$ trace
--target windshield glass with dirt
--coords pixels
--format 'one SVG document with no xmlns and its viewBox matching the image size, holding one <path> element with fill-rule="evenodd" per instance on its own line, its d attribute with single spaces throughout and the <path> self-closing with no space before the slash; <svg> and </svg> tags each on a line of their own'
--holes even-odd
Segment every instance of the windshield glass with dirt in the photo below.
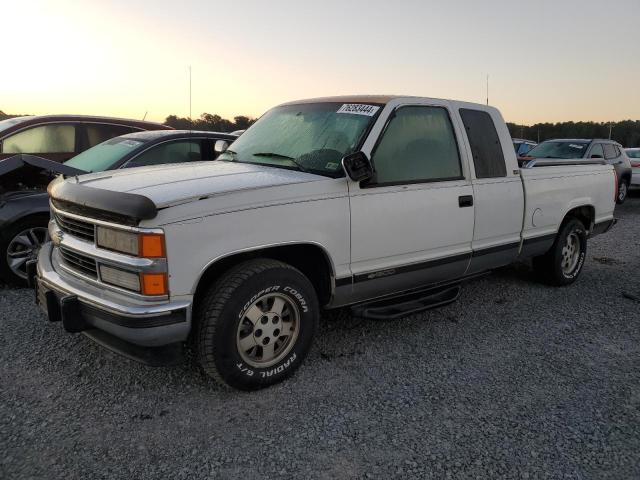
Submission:
<svg viewBox="0 0 640 480">
<path fill-rule="evenodd" d="M 340 161 L 344 156 L 359 149 L 364 137 L 382 109 L 381 104 L 351 104 L 326 102 L 322 103 L 294 104 L 277 107 L 269 111 L 232 144 L 228 150 L 220 156 L 217 160 L 259 164 L 298 170 L 333 177 L 344 176 Z"/>
</svg>

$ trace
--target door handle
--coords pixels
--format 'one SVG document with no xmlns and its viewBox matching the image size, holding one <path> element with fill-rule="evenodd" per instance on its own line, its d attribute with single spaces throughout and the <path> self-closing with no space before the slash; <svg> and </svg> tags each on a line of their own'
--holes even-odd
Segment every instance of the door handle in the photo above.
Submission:
<svg viewBox="0 0 640 480">
<path fill-rule="evenodd" d="M 471 195 L 462 195 L 464 196 L 459 196 L 459 206 L 460 208 L 469 207 L 473 206 L 473 196 Z"/>
</svg>

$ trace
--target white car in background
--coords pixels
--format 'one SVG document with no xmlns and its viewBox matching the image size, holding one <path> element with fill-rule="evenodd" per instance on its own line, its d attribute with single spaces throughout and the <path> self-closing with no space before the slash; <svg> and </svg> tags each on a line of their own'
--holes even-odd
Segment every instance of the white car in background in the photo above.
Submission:
<svg viewBox="0 0 640 480">
<path fill-rule="evenodd" d="M 640 187 L 640 148 L 629 148 L 624 150 L 625 151 L 630 161 L 632 169 L 632 177 L 630 186 L 635 187 Z"/>
</svg>

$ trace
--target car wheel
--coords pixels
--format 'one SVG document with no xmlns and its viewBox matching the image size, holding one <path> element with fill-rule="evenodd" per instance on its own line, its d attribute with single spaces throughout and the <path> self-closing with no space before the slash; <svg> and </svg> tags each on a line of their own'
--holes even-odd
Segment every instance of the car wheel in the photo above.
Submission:
<svg viewBox="0 0 640 480">
<path fill-rule="evenodd" d="M 27 286 L 27 279 L 26 264 L 29 260 L 37 258 L 40 248 L 48 239 L 48 232 L 47 227 L 48 221 L 48 217 L 35 216 L 21 220 L 10 226 L 2 234 L 0 238 L 0 277 L 8 283 L 18 286 Z"/>
<path fill-rule="evenodd" d="M 616 201 L 617 204 L 623 204 L 627 198 L 629 186 L 627 181 L 623 180 L 621 180 L 619 186 Z"/>
<path fill-rule="evenodd" d="M 576 281 L 583 267 L 586 256 L 587 246 L 587 240 L 586 233 L 583 223 L 576 219 L 571 219 L 563 224 L 550 250 L 543 256 L 534 258 L 533 263 L 534 268 L 543 280 L 550 284 L 560 286 L 571 284 Z"/>
<path fill-rule="evenodd" d="M 300 271 L 285 263 L 269 259 L 256 259 L 239 264 L 221 277 L 204 295 L 198 304 L 194 320 L 197 326 L 197 353 L 199 362 L 205 372 L 222 384 L 244 390 L 253 390 L 266 387 L 279 382 L 290 376 L 300 365 L 308 353 L 318 324 L 319 312 L 317 296 L 311 283 Z"/>
</svg>

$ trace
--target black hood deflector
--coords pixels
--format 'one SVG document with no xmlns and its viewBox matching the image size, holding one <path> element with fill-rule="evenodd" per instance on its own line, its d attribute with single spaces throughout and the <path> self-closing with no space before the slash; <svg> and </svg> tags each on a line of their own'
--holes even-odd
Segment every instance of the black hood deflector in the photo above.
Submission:
<svg viewBox="0 0 640 480">
<path fill-rule="evenodd" d="M 63 177 L 59 177 L 50 183 L 47 190 L 54 206 L 68 212 L 103 220 L 128 225 L 136 225 L 141 221 L 155 218 L 157 214 L 157 208 L 153 201 L 146 196 L 123 192 L 119 192 L 95 188 L 76 183 L 70 180 L 65 181 Z"/>
</svg>

